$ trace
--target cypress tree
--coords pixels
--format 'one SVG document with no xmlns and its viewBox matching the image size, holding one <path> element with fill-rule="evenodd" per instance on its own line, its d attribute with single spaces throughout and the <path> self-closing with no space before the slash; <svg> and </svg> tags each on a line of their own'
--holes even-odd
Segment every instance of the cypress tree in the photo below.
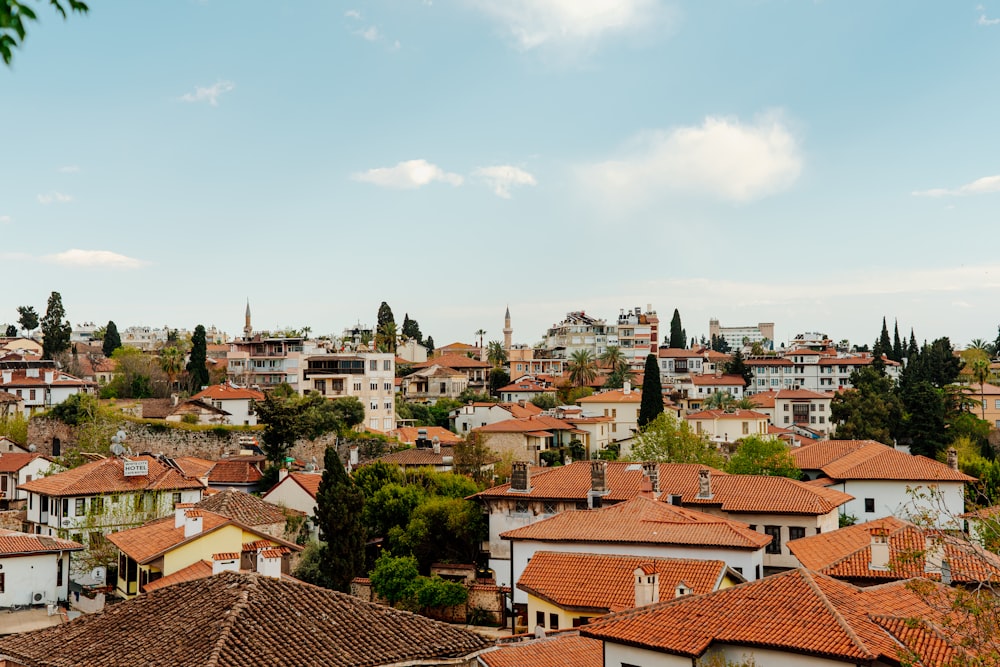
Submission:
<svg viewBox="0 0 1000 667">
<path fill-rule="evenodd" d="M 334 447 L 327 447 L 324 459 L 324 470 L 317 494 L 316 516 L 320 532 L 320 538 L 325 544 L 321 556 L 321 568 L 328 587 L 345 593 L 349 591 L 352 579 L 362 573 L 364 562 L 365 533 L 361 521 L 364 498 L 362 493 L 348 475 Z"/>
<path fill-rule="evenodd" d="M 902 344 L 899 333 L 898 320 L 895 322 L 892 352 L 892 359 L 897 362 L 902 362 L 904 355 Z"/>
<path fill-rule="evenodd" d="M 725 374 L 730 375 L 739 375 L 744 379 L 745 387 L 750 387 L 753 379 L 753 373 L 751 369 L 746 366 L 743 355 L 741 350 L 738 349 L 733 353 L 731 361 L 726 364 L 725 369 Z"/>
<path fill-rule="evenodd" d="M 194 330 L 191 341 L 192 346 L 186 370 L 189 372 L 191 385 L 195 391 L 200 391 L 202 387 L 207 386 L 210 382 L 209 374 L 207 368 L 207 344 L 205 327 L 199 323 Z"/>
<path fill-rule="evenodd" d="M 60 293 L 52 291 L 48 300 L 46 313 L 39 323 L 43 336 L 43 358 L 49 360 L 54 359 L 55 355 L 68 350 L 70 346 L 71 324 L 64 320 L 65 314 Z"/>
<path fill-rule="evenodd" d="M 391 323 L 395 324 L 394 317 L 390 306 L 384 300 L 378 309 L 376 331 L 382 330 L 386 324 Z"/>
<path fill-rule="evenodd" d="M 919 355 L 919 348 L 916 341 L 914 332 L 911 327 L 911 333 L 907 350 L 907 359 L 912 360 Z"/>
<path fill-rule="evenodd" d="M 683 349 L 686 347 L 686 336 L 682 327 L 681 318 L 678 310 L 675 308 L 671 321 L 670 330 L 669 347 Z"/>
<path fill-rule="evenodd" d="M 881 349 L 884 354 L 891 355 L 892 353 L 892 345 L 887 328 L 886 320 L 883 316 L 883 323 L 879 341 Z"/>
<path fill-rule="evenodd" d="M 104 356 L 110 358 L 114 350 L 122 346 L 119 332 L 116 325 L 113 321 L 109 321 L 106 327 L 105 335 L 103 340 L 102 349 Z"/>
<path fill-rule="evenodd" d="M 646 357 L 640 407 L 637 423 L 641 430 L 664 411 L 662 388 L 656 355 L 650 354 Z"/>
</svg>

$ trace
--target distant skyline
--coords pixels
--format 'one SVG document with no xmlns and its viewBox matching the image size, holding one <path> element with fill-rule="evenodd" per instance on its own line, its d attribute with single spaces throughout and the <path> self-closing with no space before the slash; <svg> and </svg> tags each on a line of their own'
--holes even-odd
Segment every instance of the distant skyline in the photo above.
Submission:
<svg viewBox="0 0 1000 667">
<path fill-rule="evenodd" d="M 775 321 L 777 343 L 807 330 L 870 345 L 884 317 L 921 341 L 948 335 L 957 346 L 997 337 L 1000 260 L 992 244 L 1000 210 L 1000 87 L 993 85 L 1000 56 L 1000 4 L 877 1 L 863 4 L 758 0 L 706 3 L 657 0 L 456 0 L 266 3 L 250 0 L 177 0 L 164 3 L 91 3 L 91 13 L 62 20 L 43 4 L 11 66 L 0 68 L 0 117 L 7 128 L 0 168 L 0 263 L 7 279 L 0 298 L 0 323 L 16 321 L 18 305 L 33 305 L 42 315 L 49 292 L 60 291 L 70 321 L 192 328 L 200 323 L 239 334 L 248 297 L 256 328 L 311 327 L 314 335 L 335 334 L 355 322 L 372 323 L 383 299 L 400 322 L 407 311 L 440 346 L 487 330 L 486 340 L 502 339 L 503 310 L 510 305 L 516 343 L 533 344 L 570 310 L 613 320 L 621 309 L 652 304 L 666 325 L 677 307 L 690 338 L 706 334 L 711 316 L 729 327 Z"/>
</svg>

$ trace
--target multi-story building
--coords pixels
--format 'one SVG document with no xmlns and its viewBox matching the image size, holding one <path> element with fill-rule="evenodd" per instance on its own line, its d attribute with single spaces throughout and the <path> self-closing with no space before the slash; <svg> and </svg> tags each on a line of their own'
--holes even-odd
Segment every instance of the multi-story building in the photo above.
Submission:
<svg viewBox="0 0 1000 667">
<path fill-rule="evenodd" d="M 315 391 L 328 398 L 353 397 L 358 398 L 365 408 L 365 426 L 372 429 L 386 431 L 395 428 L 395 359 L 392 353 L 359 352 L 355 353 L 338 353 L 309 356 L 303 359 L 302 379 L 299 388 L 300 392 Z"/>
<path fill-rule="evenodd" d="M 870 353 L 849 354 L 837 352 L 834 348 L 828 347 L 821 350 L 803 348 L 786 351 L 782 357 L 764 357 L 747 359 L 745 363 L 753 372 L 754 378 L 745 393 L 751 394 L 782 389 L 804 389 L 815 392 L 829 392 L 852 388 L 850 377 L 854 371 L 872 364 L 874 360 Z M 885 371 L 889 377 L 898 380 L 902 364 L 885 358 Z"/>
<path fill-rule="evenodd" d="M 0 372 L 0 392 L 6 392 L 22 400 L 22 411 L 29 415 L 39 411 L 46 410 L 65 401 L 69 396 L 80 393 L 91 393 L 95 387 L 94 383 L 86 381 L 58 370 L 52 365 L 44 365 L 24 364 L 19 367 L 12 362 L 5 362 L 4 367 Z M 52 362 L 38 362 L 43 364 Z"/>
<path fill-rule="evenodd" d="M 552 358 L 544 355 L 550 354 L 545 350 L 535 349 L 525 345 L 516 344 L 507 350 L 508 355 L 507 368 L 511 380 L 515 381 L 525 375 L 547 375 L 558 377 L 564 374 L 567 361 L 563 358 Z"/>
<path fill-rule="evenodd" d="M 751 345 L 756 342 L 763 343 L 767 341 L 771 343 L 769 347 L 773 348 L 774 334 L 774 322 L 768 323 L 763 322 L 756 325 L 728 327 L 721 326 L 718 319 L 712 318 L 709 322 L 709 336 L 725 340 L 731 350 L 741 349 L 745 345 Z"/>
<path fill-rule="evenodd" d="M 245 337 L 232 342 L 227 358 L 227 376 L 238 385 L 265 389 L 283 383 L 287 383 L 298 392 L 302 394 L 304 343 L 304 338 L 297 337 L 272 336 L 266 333 L 258 333 L 250 337 Z"/>
<path fill-rule="evenodd" d="M 583 311 L 574 311 L 567 314 L 565 319 L 560 323 L 555 324 L 547 330 L 542 347 L 556 358 L 568 359 L 578 350 L 588 350 L 595 358 L 603 354 L 610 345 L 619 345 L 617 330 L 616 326 L 604 320 L 589 316 Z"/>
<path fill-rule="evenodd" d="M 658 353 L 659 330 L 658 326 L 659 322 L 656 312 L 649 303 L 645 312 L 638 306 L 631 310 L 622 309 L 618 317 L 617 330 L 618 346 L 630 363 L 633 368 L 642 368 L 648 355 Z"/>
</svg>

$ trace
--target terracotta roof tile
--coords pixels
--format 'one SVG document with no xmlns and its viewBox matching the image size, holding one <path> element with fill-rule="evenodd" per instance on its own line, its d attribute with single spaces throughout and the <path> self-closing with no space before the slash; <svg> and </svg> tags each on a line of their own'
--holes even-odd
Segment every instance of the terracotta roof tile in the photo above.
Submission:
<svg viewBox="0 0 1000 667">
<path fill-rule="evenodd" d="M 175 527 L 175 516 L 168 516 L 134 528 L 110 534 L 107 539 L 120 550 L 139 563 L 147 563 L 170 549 L 191 539 L 184 537 L 185 526 Z M 191 509 L 185 511 L 188 517 L 202 516 L 202 530 L 195 537 L 200 537 L 231 522 L 231 520 L 216 513 Z"/>
<path fill-rule="evenodd" d="M 494 433 L 529 433 L 537 431 L 558 430 L 573 430 L 573 426 L 569 421 L 541 415 L 531 417 L 505 420 L 472 429 L 477 432 Z"/>
<path fill-rule="evenodd" d="M 84 548 L 82 544 L 66 539 L 25 533 L 0 528 L 0 555 L 9 556 L 43 553 L 57 553 L 61 551 L 78 551 Z"/>
<path fill-rule="evenodd" d="M 641 389 L 633 388 L 626 394 L 623 389 L 617 389 L 599 392 L 576 400 L 577 404 L 606 403 L 641 403 Z"/>
<path fill-rule="evenodd" d="M 318 492 L 318 488 L 322 479 L 322 473 L 303 473 L 293 472 L 288 475 L 292 480 L 303 488 L 311 497 L 315 498 Z"/>
<path fill-rule="evenodd" d="M 289 508 L 283 508 L 263 500 L 257 496 L 236 489 L 227 489 L 202 500 L 196 506 L 200 509 L 216 513 L 249 526 L 260 526 L 286 522 L 289 516 L 303 516 L 302 512 Z"/>
<path fill-rule="evenodd" d="M 264 401 L 264 395 L 262 392 L 251 389 L 234 386 L 228 383 L 223 384 L 212 385 L 192 396 L 190 400 L 249 400 Z"/>
<path fill-rule="evenodd" d="M 768 415 L 752 410 L 736 409 L 731 411 L 723 410 L 705 410 L 689 414 L 685 418 L 691 420 L 704 420 L 708 419 L 715 420 L 757 420 L 768 419 Z"/>
<path fill-rule="evenodd" d="M 800 481 L 778 476 L 754 475 L 725 475 L 711 474 L 712 498 L 699 498 L 697 481 L 683 489 L 682 498 L 683 504 L 715 506 L 728 513 L 768 513 L 820 515 L 829 513 L 854 498 L 850 495 L 830 488 L 811 486 Z M 665 492 L 662 497 L 666 499 Z"/>
<path fill-rule="evenodd" d="M 26 453 L 8 452 L 0 455 L 0 473 L 12 473 L 18 471 L 22 468 L 38 458 L 43 458 L 43 455 L 39 453 Z"/>
<path fill-rule="evenodd" d="M 254 461 L 228 460 L 224 459 L 215 463 L 209 473 L 208 478 L 209 484 L 254 484 L 262 478 L 262 473 Z"/>
<path fill-rule="evenodd" d="M 418 432 L 423 429 L 426 433 L 426 438 L 430 439 L 437 437 L 440 443 L 445 445 L 458 443 L 462 441 L 462 437 L 444 428 L 437 426 L 427 426 L 423 427 L 402 427 L 390 432 L 400 441 L 407 444 L 415 444 L 418 437 Z"/>
<path fill-rule="evenodd" d="M 817 442 L 792 450 L 792 455 L 798 467 L 803 470 L 819 470 L 827 477 L 838 480 L 853 479 L 919 481 L 946 481 L 967 482 L 975 479 L 934 460 L 925 457 L 908 454 L 874 441 L 839 441 L 832 440 Z"/>
<path fill-rule="evenodd" d="M 492 646 L 490 640 L 461 628 L 310 585 L 254 575 L 225 572 L 205 579 L 169 585 L 57 627 L 0 639 L 0 651 L 26 667 L 69 667 L 79 665 L 113 665 L 127 667 L 210 664 L 214 667 L 251 667 L 276 665 L 325 665 L 329 667 L 371 667 L 390 664 L 433 662 L 432 658 L 457 658 L 476 654 Z"/>
<path fill-rule="evenodd" d="M 549 637 L 518 644 L 506 645 L 482 655 L 479 660 L 488 667 L 603 667 L 603 644 L 599 641 L 574 634 Z"/>
<path fill-rule="evenodd" d="M 450 446 L 442 446 L 439 453 L 435 453 L 432 448 L 410 448 L 388 454 L 378 458 L 377 461 L 403 466 L 445 466 L 445 457 L 454 458 L 454 448 Z"/>
<path fill-rule="evenodd" d="M 59 473 L 30 481 L 18 486 L 22 489 L 50 496 L 80 496 L 155 490 L 201 489 L 202 485 L 197 480 L 184 477 L 174 469 L 164 465 L 155 458 L 147 455 L 129 457 L 133 461 L 147 461 L 149 474 L 145 476 L 124 477 L 122 459 L 115 457 L 106 458 Z"/>
<path fill-rule="evenodd" d="M 190 581 L 202 579 L 212 576 L 213 568 L 212 563 L 206 560 L 202 560 L 196 562 L 191 565 L 173 573 L 150 582 L 143 586 L 143 591 L 148 593 L 154 590 L 175 584 Z"/>
<path fill-rule="evenodd" d="M 599 554 L 535 551 L 517 583 L 518 588 L 530 594 L 563 608 L 601 613 L 621 611 L 635 606 L 634 571 L 643 565 L 648 574 L 659 573 L 659 600 L 666 600 L 675 597 L 676 588 L 681 582 L 696 595 L 715 591 L 727 570 L 724 561 L 607 555 Z"/>
<path fill-rule="evenodd" d="M 529 540 L 679 545 L 698 547 L 723 547 L 748 550 L 759 550 L 772 541 L 770 537 L 752 530 L 745 524 L 662 502 L 641 495 L 630 500 L 596 510 L 570 510 L 526 526 L 501 533 L 500 538 Z"/>
</svg>

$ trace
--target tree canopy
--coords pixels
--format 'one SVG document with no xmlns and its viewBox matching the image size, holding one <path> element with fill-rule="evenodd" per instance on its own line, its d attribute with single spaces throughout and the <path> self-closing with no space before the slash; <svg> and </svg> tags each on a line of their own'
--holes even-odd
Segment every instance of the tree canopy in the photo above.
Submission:
<svg viewBox="0 0 1000 667">
<path fill-rule="evenodd" d="M 687 348 L 687 343 L 686 332 L 682 326 L 679 310 L 675 308 L 670 324 L 669 345 L 670 348 Z"/>
<path fill-rule="evenodd" d="M 193 332 L 191 340 L 191 350 L 186 368 L 189 374 L 192 391 L 199 391 L 210 384 L 210 379 L 207 367 L 207 343 L 205 326 L 198 324 Z"/>
<path fill-rule="evenodd" d="M 120 335 L 114 321 L 109 321 L 105 329 L 102 346 L 102 351 L 105 357 L 111 357 L 113 352 L 122 346 Z"/>
<path fill-rule="evenodd" d="M 570 382 L 575 386 L 583 386 L 587 385 L 595 379 L 597 375 L 597 368 L 596 361 L 590 350 L 586 349 L 581 349 L 573 351 L 567 364 L 567 369 Z"/>
<path fill-rule="evenodd" d="M 753 371 L 745 364 L 745 360 L 741 350 L 737 350 L 733 354 L 731 360 L 725 364 L 724 373 L 731 375 L 738 375 L 742 377 L 744 381 L 744 387 L 752 387 Z"/>
<path fill-rule="evenodd" d="M 631 452 L 630 459 L 638 461 L 653 461 L 667 463 L 696 463 L 720 468 L 725 464 L 725 460 L 714 445 L 702 436 L 693 432 L 686 421 L 680 421 L 670 413 L 664 412 L 650 422 L 642 432 L 636 435 Z"/>
<path fill-rule="evenodd" d="M 49 297 L 46 312 L 40 321 L 40 325 L 43 336 L 43 359 L 53 359 L 57 355 L 69 349 L 72 328 L 70 322 L 65 319 L 65 314 L 60 293 L 53 291 Z"/>
<path fill-rule="evenodd" d="M 39 323 L 39 317 L 33 306 L 17 306 L 18 318 L 18 322 L 23 330 L 25 330 L 29 333 L 38 327 Z"/>
<path fill-rule="evenodd" d="M 657 418 L 664 410 L 662 387 L 659 370 L 657 356 L 653 354 L 648 354 L 645 361 L 644 374 L 639 413 L 637 421 L 638 426 L 641 430 L 648 424 Z"/>
<path fill-rule="evenodd" d="M 24 0 L 0 0 L 0 56 L 3 60 L 5 65 L 10 66 L 13 58 L 14 49 L 22 46 L 27 34 L 27 24 L 31 21 L 37 21 L 37 14 Z M 84 14 L 88 12 L 88 6 L 80 0 L 48 0 L 48 2 L 65 20 L 68 16 L 67 11 Z"/>
<path fill-rule="evenodd" d="M 739 441 L 737 449 L 726 465 L 725 470 L 732 474 L 746 474 L 780 476 L 799 480 L 801 473 L 787 447 L 782 441 L 775 439 L 764 439 L 757 436 L 750 436 Z"/>
<path fill-rule="evenodd" d="M 363 573 L 365 536 L 361 520 L 364 503 L 364 497 L 347 473 L 334 447 L 328 447 L 324 459 L 324 470 L 316 497 L 316 516 L 321 538 L 326 543 L 321 555 L 321 568 L 329 588 L 349 593 L 351 579 Z"/>
<path fill-rule="evenodd" d="M 310 392 L 303 396 L 283 396 L 280 392 L 268 391 L 263 401 L 256 402 L 257 417 L 264 425 L 261 445 L 265 455 L 272 464 L 280 464 L 296 441 L 301 438 L 315 438 L 329 432 L 345 432 L 364 420 L 364 407 L 356 397 L 345 397 L 329 400 L 316 392 Z"/>
</svg>

